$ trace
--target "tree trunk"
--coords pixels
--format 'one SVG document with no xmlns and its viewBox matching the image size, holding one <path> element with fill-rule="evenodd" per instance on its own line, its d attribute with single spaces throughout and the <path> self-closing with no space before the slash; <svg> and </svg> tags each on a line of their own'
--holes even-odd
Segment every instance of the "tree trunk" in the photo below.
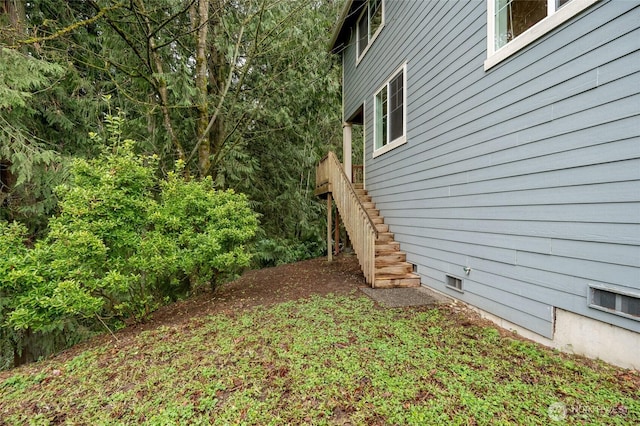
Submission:
<svg viewBox="0 0 640 426">
<path fill-rule="evenodd" d="M 162 113 L 164 127 L 168 134 L 177 153 L 178 158 L 184 160 L 185 158 L 185 151 L 174 131 L 171 117 L 169 109 L 170 103 L 167 83 L 163 75 L 165 71 L 162 60 L 158 53 L 155 39 L 152 35 L 152 29 L 151 24 L 145 10 L 143 1 L 138 0 L 137 5 L 139 10 L 144 17 L 144 21 L 146 28 L 151 65 L 157 75 L 153 80 L 157 92 L 160 99 L 160 106 Z"/>
<path fill-rule="evenodd" d="M 12 189 L 15 183 L 15 175 L 14 177 L 10 170 L 11 163 L 8 161 L 0 159 L 0 209 L 4 208 L 9 206 L 11 189 Z M 11 220 L 13 218 L 9 217 L 7 219 Z M 8 208 L 7 212 L 11 210 Z"/>
<path fill-rule="evenodd" d="M 13 367 L 17 367 L 34 361 L 35 358 L 31 350 L 32 342 L 31 343 L 32 334 L 31 330 L 27 328 L 24 332 L 21 339 L 16 339 L 13 350 L 14 352 L 14 362 Z"/>
<path fill-rule="evenodd" d="M 197 109 L 198 113 L 197 126 L 197 136 L 196 140 L 200 141 L 198 148 L 198 168 L 200 176 L 205 176 L 208 172 L 210 168 L 210 160 L 211 150 L 208 142 L 209 138 L 203 137 L 208 126 L 209 119 L 207 77 L 208 72 L 206 51 L 208 39 L 209 19 L 209 0 L 199 0 L 198 4 L 196 42 L 196 79 L 195 83 L 197 94 Z"/>
<path fill-rule="evenodd" d="M 224 53 L 217 48 L 215 43 L 211 43 L 209 58 L 209 86 L 210 94 L 217 102 L 220 97 L 226 96 L 227 88 L 224 86 L 227 84 L 228 74 L 232 65 L 227 63 Z M 208 137 L 209 144 L 211 151 L 211 156 L 215 159 L 214 163 L 218 164 L 218 158 L 221 154 L 225 138 L 225 132 L 224 121 L 221 115 L 221 111 L 216 111 L 217 118 L 210 130 Z M 209 24 L 211 28 L 212 36 L 214 40 L 220 35 L 220 19 L 224 6 L 224 0 L 217 0 L 216 6 L 217 16 L 216 20 L 210 20 Z M 217 174 L 217 170 L 214 164 L 214 170 L 209 170 L 209 174 L 215 179 Z M 222 108 L 222 103 L 217 104 Z"/>
<path fill-rule="evenodd" d="M 25 24 L 25 15 L 24 0 L 4 0 L 0 2 L 0 15 L 7 15 L 9 19 L 9 27 L 3 35 L 2 37 L 8 44 L 13 45 L 24 32 Z"/>
</svg>

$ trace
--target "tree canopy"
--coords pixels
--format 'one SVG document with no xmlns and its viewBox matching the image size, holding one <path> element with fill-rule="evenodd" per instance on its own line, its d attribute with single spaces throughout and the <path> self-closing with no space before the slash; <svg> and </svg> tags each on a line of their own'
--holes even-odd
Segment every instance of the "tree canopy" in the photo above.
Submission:
<svg viewBox="0 0 640 426">
<path fill-rule="evenodd" d="M 7 241 L 23 244 L 11 256 L 28 257 L 23 250 L 65 250 L 73 248 L 66 239 L 72 234 L 97 256 L 105 245 L 105 257 L 124 249 L 121 259 L 136 260 L 132 251 L 73 233 L 92 229 L 72 229 L 69 203 L 87 203 L 110 188 L 97 184 L 98 164 L 91 163 L 113 148 L 109 138 L 138 140 L 127 155 L 155 159 L 142 165 L 153 182 L 167 182 L 144 187 L 136 208 L 140 217 L 125 219 L 127 226 L 116 227 L 123 242 L 158 247 L 148 240 L 127 239 L 141 229 L 177 232 L 171 217 L 184 217 L 179 226 L 196 229 L 209 240 L 215 240 L 206 226 L 189 222 L 180 210 L 212 202 L 207 189 L 245 194 L 249 206 L 258 213 L 259 224 L 250 247 L 254 266 L 275 264 L 319 255 L 324 250 L 322 205 L 313 198 L 314 167 L 321 155 L 341 141 L 340 69 L 326 50 L 326 41 L 343 1 L 333 0 L 79 0 L 4 1 L 0 6 L 0 222 Z M 244 256 L 238 252 L 207 265 L 201 264 L 183 275 L 194 282 L 216 282 L 220 277 L 210 267 L 229 266 Z M 157 222 L 150 228 L 135 228 L 155 202 L 160 208 L 151 215 Z M 98 186 L 83 195 L 78 190 L 66 189 L 71 181 Z M 0 290 L 0 306 L 16 306 L 8 289 Z M 70 285 L 73 280 L 45 277 L 50 285 L 60 279 Z M 178 179 L 187 179 L 187 186 L 176 187 Z M 101 223 L 96 217 L 80 227 Z M 133 275 L 145 274 L 129 265 Z M 170 203 L 161 197 L 173 194 Z"/>
<path fill-rule="evenodd" d="M 232 188 L 247 194 L 260 214 L 264 239 L 279 241 L 307 241 L 311 247 L 319 243 L 318 207 L 309 196 L 312 169 L 319 155 L 340 142 L 340 71 L 326 50 L 326 40 L 342 2 L 331 0 L 217 0 L 87 1 L 39 0 L 30 2 L 7 2 L 10 10 L 5 10 L 0 68 L 5 78 L 0 84 L 0 160 L 3 170 L 2 215 L 6 220 L 20 219 L 35 230 L 55 207 L 55 198 L 50 188 L 64 180 L 65 160 L 75 156 L 95 156 L 101 150 L 87 135 L 101 124 L 110 108 L 122 110 L 128 118 L 123 131 L 131 138 L 141 141 L 143 151 L 157 155 L 162 173 L 167 173 L 178 158 L 185 164 L 185 170 L 197 177 L 211 176 L 217 188 Z"/>
</svg>

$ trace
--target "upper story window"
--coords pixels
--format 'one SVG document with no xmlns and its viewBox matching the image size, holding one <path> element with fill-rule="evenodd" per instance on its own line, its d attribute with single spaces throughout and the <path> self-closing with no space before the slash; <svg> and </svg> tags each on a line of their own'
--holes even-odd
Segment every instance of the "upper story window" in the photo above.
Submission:
<svg viewBox="0 0 640 426">
<path fill-rule="evenodd" d="M 406 143 L 406 63 L 395 72 L 390 79 L 376 92 L 374 102 L 374 157 L 384 153 L 402 144 Z"/>
<path fill-rule="evenodd" d="M 545 18 L 550 14 L 555 13 L 556 9 L 562 6 L 571 0 L 495 0 L 495 50 L 499 49 Z"/>
<path fill-rule="evenodd" d="M 358 60 L 364 55 L 373 41 L 377 36 L 384 24 L 384 15 L 383 11 L 384 7 L 384 0 L 367 0 L 363 7 L 363 10 L 357 22 L 357 44 Z"/>
<path fill-rule="evenodd" d="M 488 10 L 488 29 L 487 33 L 488 47 L 488 56 L 485 62 L 485 70 L 488 69 L 579 13 L 599 0 L 487 0 Z"/>
</svg>

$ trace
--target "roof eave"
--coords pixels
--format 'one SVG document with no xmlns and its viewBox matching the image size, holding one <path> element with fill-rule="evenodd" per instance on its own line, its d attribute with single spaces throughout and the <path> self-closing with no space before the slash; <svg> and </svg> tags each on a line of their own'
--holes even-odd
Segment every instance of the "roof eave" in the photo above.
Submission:
<svg viewBox="0 0 640 426">
<path fill-rule="evenodd" d="M 347 19 L 348 18 L 354 2 L 354 0 L 348 0 L 345 4 L 342 11 L 339 19 L 334 26 L 331 40 L 328 46 L 328 50 L 330 53 L 334 53 L 337 46 L 342 40 L 344 38 L 345 26 Z"/>
</svg>

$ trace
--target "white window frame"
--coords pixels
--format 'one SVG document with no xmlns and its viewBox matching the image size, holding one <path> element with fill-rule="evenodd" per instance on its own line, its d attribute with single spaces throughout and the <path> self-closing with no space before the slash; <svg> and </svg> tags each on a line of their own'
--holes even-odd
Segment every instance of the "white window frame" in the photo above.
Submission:
<svg viewBox="0 0 640 426">
<path fill-rule="evenodd" d="M 371 24 L 369 14 L 369 10 L 370 0 L 366 0 L 364 4 L 363 10 L 360 15 L 356 22 L 355 28 L 356 46 L 356 67 L 364 57 L 369 50 L 371 46 L 378 36 L 381 31 L 385 25 L 385 0 L 381 1 L 382 16 L 380 25 L 374 33 L 369 37 L 367 45 L 364 49 L 360 55 L 360 33 L 359 35 L 360 21 L 366 17 L 367 21 L 368 31 L 370 34 L 370 26 Z"/>
<path fill-rule="evenodd" d="M 572 0 L 556 10 L 556 0 L 547 0 L 547 17 L 543 19 L 505 45 L 498 49 L 495 49 L 495 12 L 496 0 L 487 0 L 487 58 L 484 63 L 484 67 L 485 71 L 491 68 L 541 37 L 599 1 L 601 0 Z"/>
<path fill-rule="evenodd" d="M 373 95 L 373 142 L 373 158 L 390 151 L 406 143 L 407 141 L 407 64 L 406 62 L 393 72 L 383 85 L 376 90 Z M 393 140 L 391 140 L 385 145 L 377 149 L 377 141 L 379 140 L 378 129 L 378 104 L 376 99 L 378 94 L 383 90 L 387 90 L 387 99 L 390 100 L 389 91 L 388 93 L 391 81 L 395 79 L 402 72 L 403 80 L 403 91 L 402 95 L 403 99 L 403 115 L 402 119 L 403 127 L 403 131 L 402 135 Z M 390 138 L 391 131 L 390 118 L 387 127 L 387 137 Z"/>
</svg>

